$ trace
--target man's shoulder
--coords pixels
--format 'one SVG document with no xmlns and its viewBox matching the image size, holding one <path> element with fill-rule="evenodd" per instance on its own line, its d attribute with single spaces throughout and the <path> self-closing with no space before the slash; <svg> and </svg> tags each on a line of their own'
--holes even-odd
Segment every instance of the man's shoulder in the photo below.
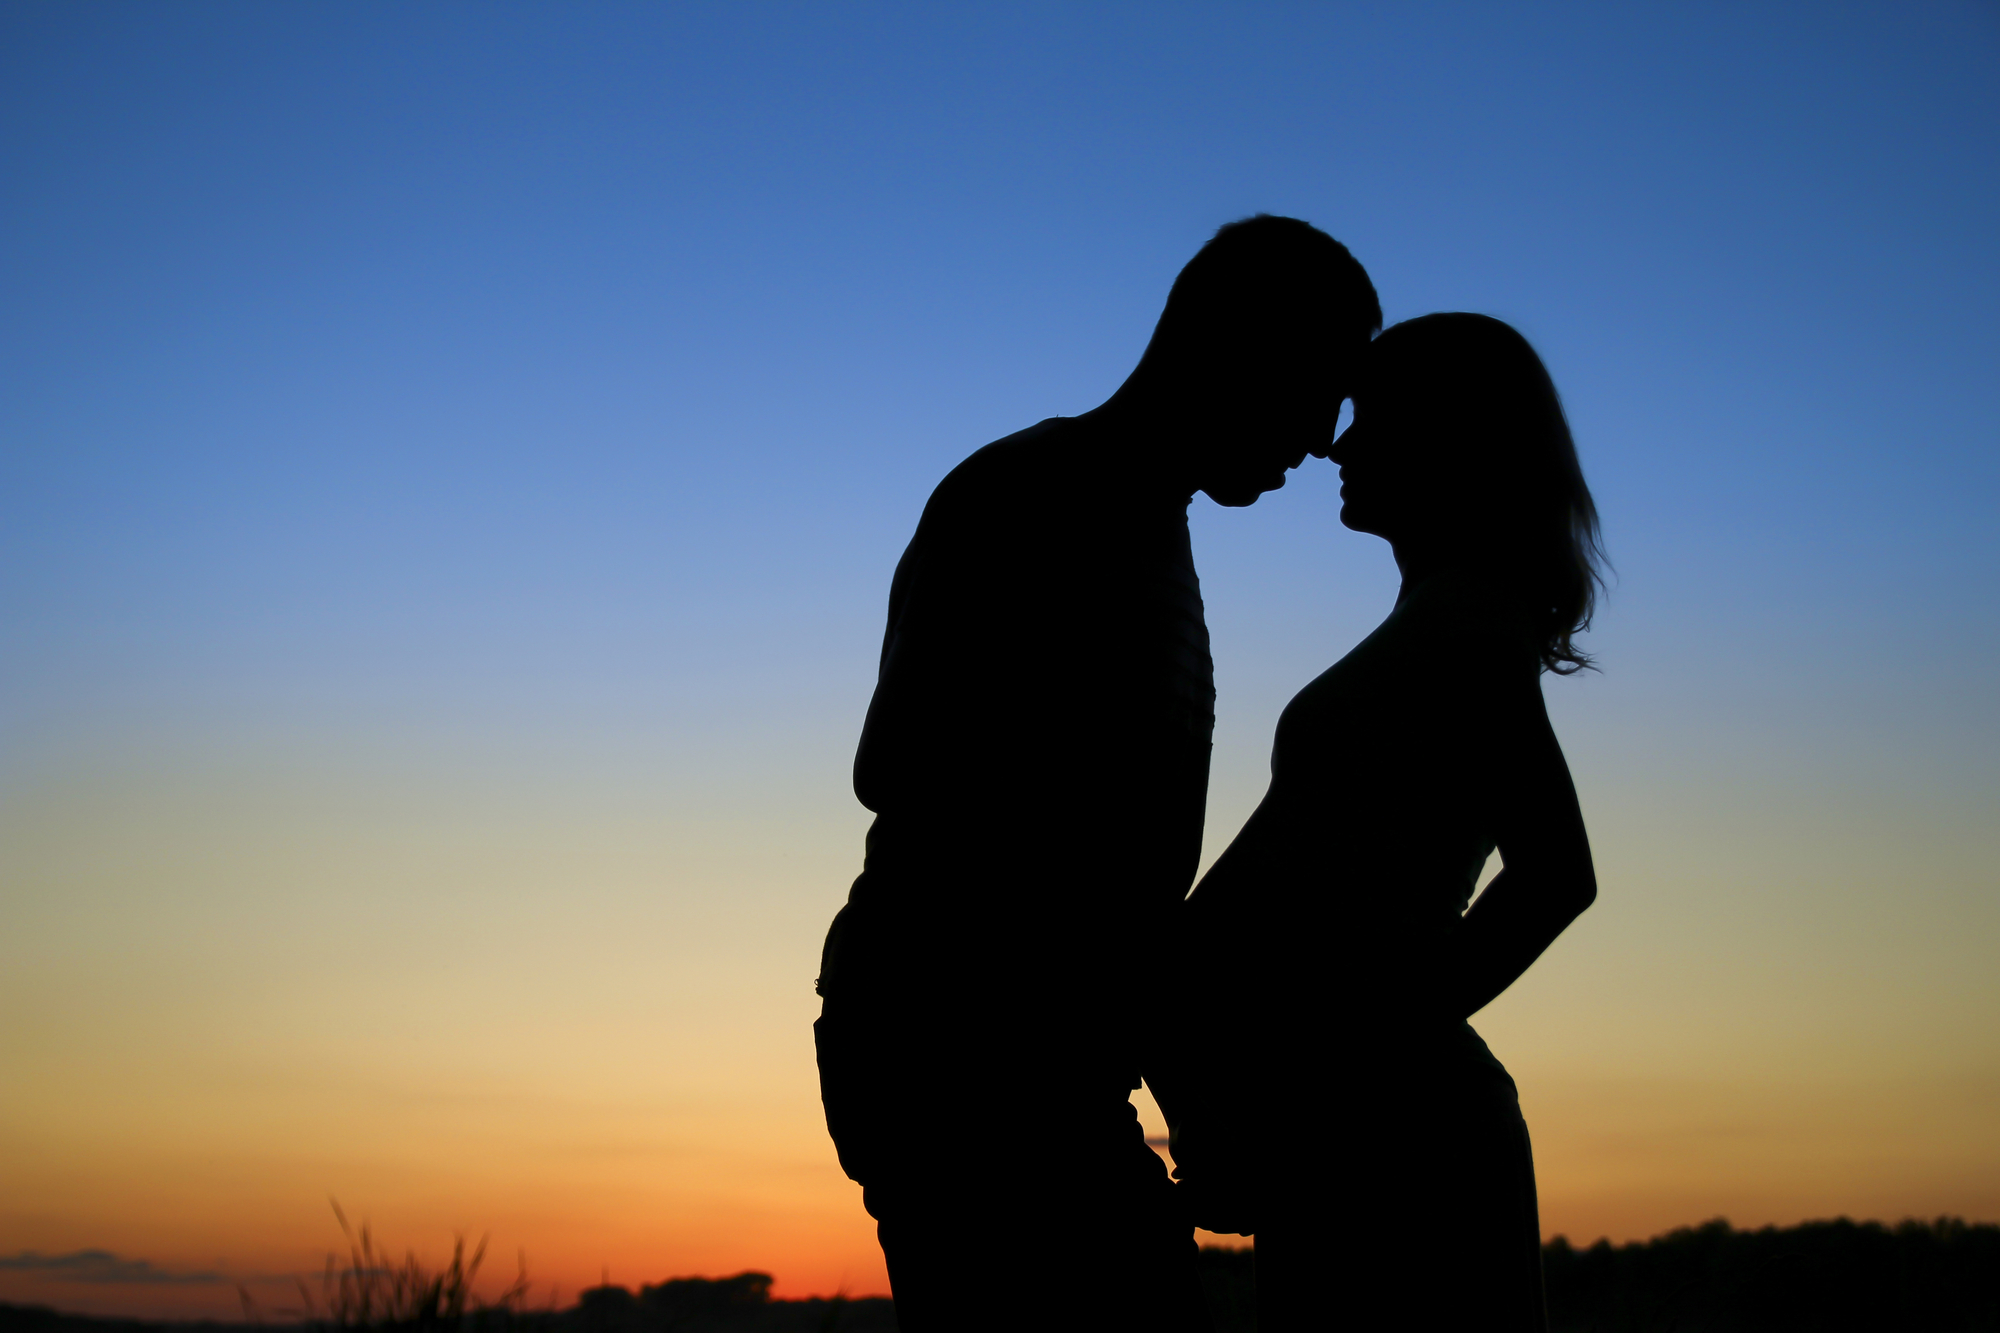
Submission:
<svg viewBox="0 0 2000 1333">
<path fill-rule="evenodd" d="M 937 588 L 960 610 L 974 610 L 975 602 L 967 600 L 967 580 L 983 583 L 989 593 L 1019 575 L 1023 531 L 1044 527 L 1038 512 L 1047 493 L 1047 451 L 1066 418 L 1053 418 L 982 447 L 950 471 L 932 492 L 898 568 L 892 591 L 892 619 L 910 602 L 935 608 Z"/>
<path fill-rule="evenodd" d="M 1050 453 L 1069 419 L 1059 417 L 1048 419 L 981 447 L 951 470 L 932 493 L 931 507 L 985 507 L 995 502 L 1017 501 L 1036 490 L 1036 483 L 1047 478 Z"/>
</svg>

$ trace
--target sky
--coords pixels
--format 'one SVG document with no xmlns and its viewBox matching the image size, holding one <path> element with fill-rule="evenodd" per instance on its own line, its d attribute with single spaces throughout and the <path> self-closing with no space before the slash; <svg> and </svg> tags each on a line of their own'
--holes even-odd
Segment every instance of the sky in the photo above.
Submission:
<svg viewBox="0 0 2000 1333">
<path fill-rule="evenodd" d="M 1966 0 L 1916 4 L 192 5 L 0 4 L 0 1026 L 0 1299 L 106 1312 L 235 1312 L 239 1282 L 273 1305 L 340 1240 L 329 1197 L 393 1248 L 443 1260 L 455 1231 L 491 1235 L 497 1286 L 523 1252 L 540 1301 L 593 1284 L 764 1269 L 784 1296 L 887 1289 L 870 1222 L 823 1133 L 810 1040 L 819 940 L 858 868 L 867 816 L 848 788 L 893 566 L 936 480 L 986 440 L 1100 403 L 1137 360 L 1175 272 L 1219 224 L 1260 210 L 1305 217 L 1345 242 L 1375 278 L 1389 320 L 1465 308 L 1513 321 L 1541 350 L 1566 401 L 1617 574 L 1589 643 L 1604 670 L 1544 685 L 1592 830 L 1600 900 L 1477 1024 L 1522 1086 L 1548 1234 L 1633 1239 L 1720 1215 L 1747 1226 L 1843 1215 L 2000 1217 L 2000 383 L 2000 9 Z M 1388 612 L 1397 579 L 1383 544 L 1339 528 L 1334 469 L 1315 459 L 1251 510 L 1191 509 L 1221 698 L 1205 851 L 1217 854 L 1260 797 L 1278 709 Z M 998 1139 L 966 1108 L 970 1160 Z"/>
</svg>

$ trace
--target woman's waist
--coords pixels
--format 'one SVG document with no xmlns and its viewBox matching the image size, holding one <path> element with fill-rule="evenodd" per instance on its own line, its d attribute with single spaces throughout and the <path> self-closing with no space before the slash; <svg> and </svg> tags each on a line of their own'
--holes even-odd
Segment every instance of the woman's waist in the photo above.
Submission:
<svg viewBox="0 0 2000 1333">
<path fill-rule="evenodd" d="M 1304 917 L 1333 913 L 1346 917 L 1395 919 L 1435 925 L 1453 921 L 1465 911 L 1484 860 L 1477 839 L 1451 839 L 1449 843 L 1401 841 L 1389 845 L 1329 846 L 1328 841 L 1288 831 L 1234 844 L 1202 880 L 1190 901 L 1201 912 Z"/>
<path fill-rule="evenodd" d="M 1386 782 L 1380 774 L 1372 776 L 1367 788 L 1275 778 L 1263 801 L 1215 867 L 1220 872 L 1236 861 L 1247 874 L 1256 866 L 1266 875 L 1359 883 L 1412 881 L 1445 885 L 1455 893 L 1469 886 L 1492 847 L 1491 831 L 1479 808 L 1441 784 Z"/>
<path fill-rule="evenodd" d="M 1459 902 L 1441 893 L 1381 894 L 1323 886 L 1315 893 L 1243 895 L 1210 892 L 1208 885 L 1188 903 L 1183 933 L 1185 962 L 1192 975 L 1279 1003 L 1313 1004 L 1311 997 L 1342 1006 L 1404 992 L 1434 970 L 1463 922 Z"/>
<path fill-rule="evenodd" d="M 1197 1029 L 1193 1063 L 1209 1072 L 1208 1081 L 1229 1085 L 1224 1098 L 1246 1097 L 1253 1104 L 1274 1105 L 1305 1100 L 1355 1107 L 1404 1107 L 1469 1105 L 1492 1101 L 1514 1103 L 1518 1098 L 1513 1078 L 1469 1023 L 1434 1020 L 1316 1023 L 1299 1014 L 1247 1025 L 1234 1033 Z"/>
</svg>

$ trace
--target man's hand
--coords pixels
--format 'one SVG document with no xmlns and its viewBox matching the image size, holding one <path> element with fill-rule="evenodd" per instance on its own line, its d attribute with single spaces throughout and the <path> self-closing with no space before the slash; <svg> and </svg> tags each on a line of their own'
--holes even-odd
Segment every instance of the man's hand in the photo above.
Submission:
<svg viewBox="0 0 2000 1333">
<path fill-rule="evenodd" d="M 1187 1125 L 1170 1126 L 1169 1149 L 1175 1163 L 1172 1173 L 1189 1217 L 1196 1227 L 1218 1233 L 1251 1235 L 1255 1232 L 1252 1179 L 1240 1152 L 1231 1152 L 1221 1146 L 1236 1136 L 1189 1134 Z"/>
</svg>

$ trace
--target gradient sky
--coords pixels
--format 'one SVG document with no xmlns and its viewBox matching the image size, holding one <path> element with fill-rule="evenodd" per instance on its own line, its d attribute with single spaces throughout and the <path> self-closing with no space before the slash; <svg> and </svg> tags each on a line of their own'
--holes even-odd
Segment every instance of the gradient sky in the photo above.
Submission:
<svg viewBox="0 0 2000 1333">
<path fill-rule="evenodd" d="M 233 1310 L 235 1280 L 267 1293 L 338 1240 L 326 1196 L 435 1260 L 462 1228 L 561 1288 L 763 1267 L 786 1295 L 886 1287 L 870 1225 L 820 1125 L 809 1032 L 819 938 L 857 868 L 866 817 L 847 787 L 892 568 L 936 479 L 981 442 L 1100 402 L 1136 360 L 1176 270 L 1219 223 L 1259 210 L 1302 215 L 1345 241 L 1373 273 L 1391 321 L 1442 307 L 1498 314 L 1536 341 L 1566 397 L 1619 578 L 1594 634 L 1604 673 L 1546 685 L 1598 850 L 1601 900 L 1478 1024 L 1523 1085 L 1550 1234 L 1629 1239 L 1698 1220 L 2000 1213 L 2000 383 L 2000 11 L 1938 4 L 694 6 L 0 5 L 0 1053 L 0 1296 L 85 1310 Z M 1333 469 L 1313 462 L 1253 510 L 1192 509 L 1221 691 L 1208 854 L 1255 805 L 1281 704 L 1386 614 L 1396 583 L 1384 546 L 1339 528 Z M 968 1105 L 970 1157 L 1002 1147 Z"/>
</svg>

